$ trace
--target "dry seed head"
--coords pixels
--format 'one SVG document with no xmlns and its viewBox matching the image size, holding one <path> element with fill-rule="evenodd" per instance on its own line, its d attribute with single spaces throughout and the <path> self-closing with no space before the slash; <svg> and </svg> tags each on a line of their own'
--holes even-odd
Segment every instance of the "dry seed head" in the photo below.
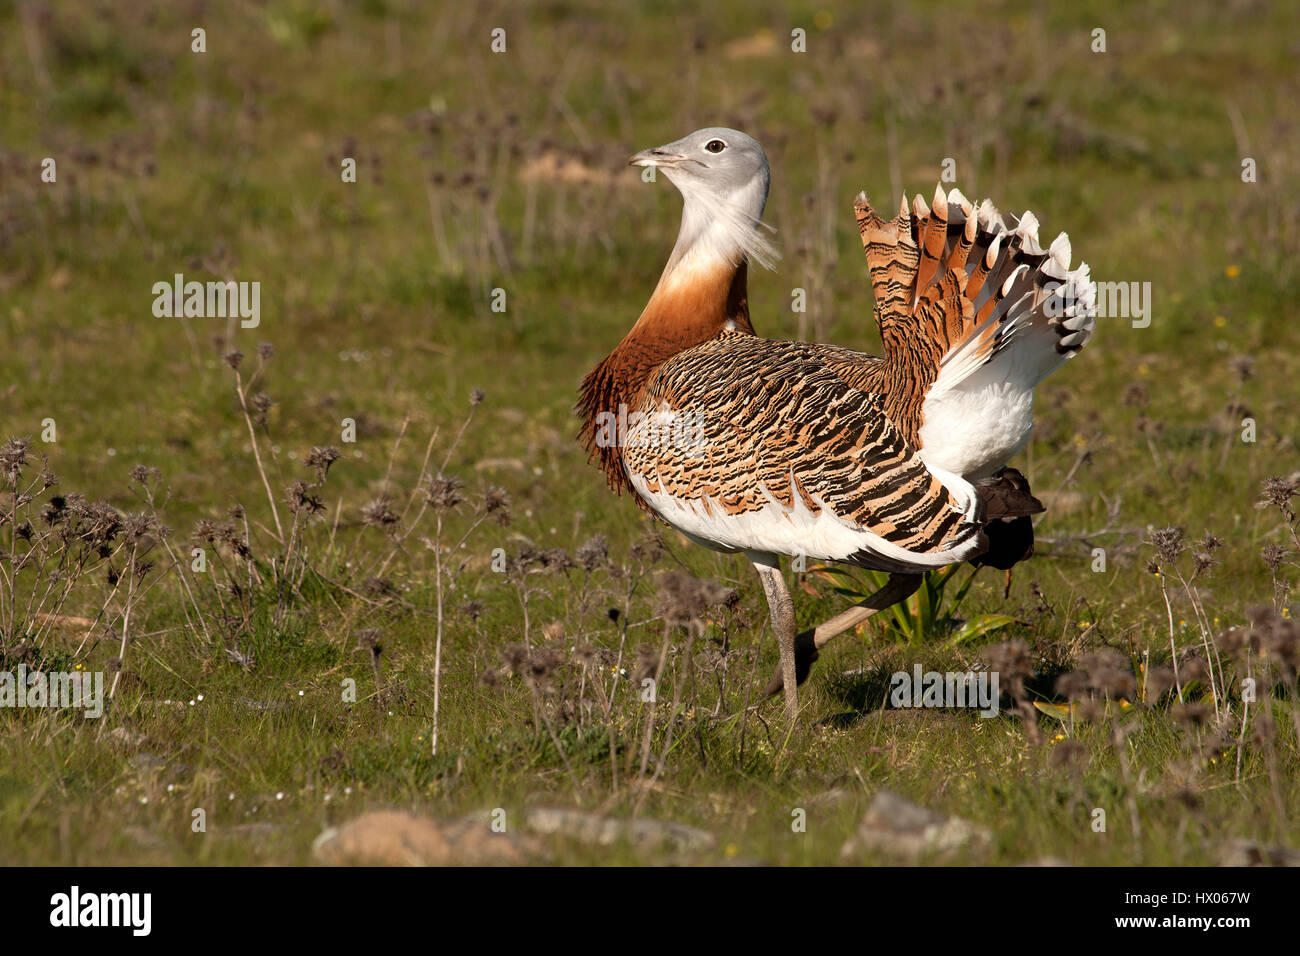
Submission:
<svg viewBox="0 0 1300 956">
<path fill-rule="evenodd" d="M 1032 673 L 1032 659 L 1028 644 L 1022 640 L 1012 640 L 987 647 L 981 654 L 990 671 L 998 673 L 1005 679 L 1022 678 Z"/>
<path fill-rule="evenodd" d="M 1279 571 L 1289 552 L 1286 548 L 1276 545 L 1267 545 L 1261 551 L 1261 557 L 1270 570 L 1275 574 Z"/>
<path fill-rule="evenodd" d="M 517 675 L 522 674 L 524 669 L 527 664 L 529 656 L 528 648 L 522 644 L 511 644 L 502 653 L 503 667 L 511 673 Z"/>
<path fill-rule="evenodd" d="M 463 482 L 457 477 L 440 474 L 429 478 L 426 483 L 426 500 L 437 511 L 447 511 L 453 509 L 465 500 L 462 492 Z"/>
<path fill-rule="evenodd" d="M 1295 478 L 1284 478 L 1276 476 L 1267 479 L 1262 483 L 1261 497 L 1258 503 L 1259 507 L 1276 506 L 1282 514 L 1289 519 L 1295 517 L 1291 502 L 1297 493 L 1298 483 Z"/>
<path fill-rule="evenodd" d="M 539 553 L 538 558 L 542 566 L 546 571 L 559 574 L 563 574 L 575 566 L 574 561 L 563 548 L 549 548 Z"/>
<path fill-rule="evenodd" d="M 505 489 L 498 486 L 490 486 L 483 495 L 482 510 L 484 514 L 490 516 L 499 525 L 504 527 L 509 525 L 512 517 L 509 496 Z"/>
<path fill-rule="evenodd" d="M 363 524 L 367 526 L 375 526 L 387 529 L 394 527 L 400 520 L 399 516 L 393 509 L 389 499 L 382 497 L 373 500 L 364 505 L 361 510 L 361 519 Z"/>
<path fill-rule="evenodd" d="M 302 511 L 308 518 L 325 511 L 325 505 L 318 495 L 313 494 L 313 486 L 298 478 L 286 489 L 285 496 L 291 511 L 296 514 Z"/>
<path fill-rule="evenodd" d="M 139 484 L 144 485 L 161 477 L 161 473 L 158 468 L 141 464 L 137 464 L 130 469 L 129 476 L 132 481 Z"/>
<path fill-rule="evenodd" d="M 10 484 L 16 483 L 21 476 L 22 471 L 28 460 L 29 440 L 10 438 L 0 449 L 0 469 Z"/>
<path fill-rule="evenodd" d="M 1151 535 L 1151 543 L 1155 548 L 1160 561 L 1165 564 L 1171 564 L 1176 562 L 1178 556 L 1184 548 L 1182 529 L 1174 527 L 1167 527 L 1162 529 L 1154 530 Z"/>
<path fill-rule="evenodd" d="M 305 460 L 305 465 L 317 472 L 318 480 L 323 481 L 331 465 L 341 457 L 339 450 L 331 446 L 313 446 Z"/>
<path fill-rule="evenodd" d="M 724 605 L 731 596 L 732 590 L 712 581 L 698 578 L 686 572 L 675 571 L 662 573 L 658 578 L 657 609 L 667 624 L 682 626 L 701 624 L 708 608 Z"/>
<path fill-rule="evenodd" d="M 641 643 L 636 650 L 636 661 L 630 675 L 632 683 L 639 686 L 642 681 L 653 676 L 658 671 L 661 659 L 658 648 L 646 643 Z"/>
<path fill-rule="evenodd" d="M 609 561 L 607 540 L 604 535 L 598 534 L 584 541 L 575 552 L 575 556 L 578 563 L 585 571 L 591 572 L 605 565 Z"/>
</svg>

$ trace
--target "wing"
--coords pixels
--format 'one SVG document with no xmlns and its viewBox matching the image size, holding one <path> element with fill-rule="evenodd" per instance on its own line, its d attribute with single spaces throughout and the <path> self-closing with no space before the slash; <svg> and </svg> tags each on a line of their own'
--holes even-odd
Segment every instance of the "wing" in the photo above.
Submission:
<svg viewBox="0 0 1300 956">
<path fill-rule="evenodd" d="M 728 333 L 680 354 L 662 365 L 648 383 L 640 421 L 629 427 L 622 456 L 631 484 L 653 511 L 697 541 L 718 549 L 760 551 L 848 562 L 891 571 L 921 570 L 966 560 L 984 548 L 977 516 L 979 505 L 974 487 L 956 476 L 935 476 L 884 411 L 882 397 L 848 383 L 844 368 L 857 364 L 867 370 L 879 361 L 841 349 Z"/>
</svg>

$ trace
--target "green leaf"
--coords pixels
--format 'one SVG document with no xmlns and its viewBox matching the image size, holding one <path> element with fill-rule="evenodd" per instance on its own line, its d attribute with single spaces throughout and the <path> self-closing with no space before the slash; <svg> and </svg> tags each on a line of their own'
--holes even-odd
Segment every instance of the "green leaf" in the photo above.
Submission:
<svg viewBox="0 0 1300 956">
<path fill-rule="evenodd" d="M 1002 629 L 1016 622 L 1016 618 L 1003 614 L 989 614 L 967 620 L 950 638 L 946 643 L 945 647 L 953 647 L 979 638 Z"/>
</svg>

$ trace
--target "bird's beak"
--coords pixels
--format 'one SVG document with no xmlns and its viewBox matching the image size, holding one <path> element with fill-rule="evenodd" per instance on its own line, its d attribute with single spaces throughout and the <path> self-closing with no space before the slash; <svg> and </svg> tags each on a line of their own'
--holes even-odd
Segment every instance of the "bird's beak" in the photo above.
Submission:
<svg viewBox="0 0 1300 956">
<path fill-rule="evenodd" d="M 689 157 L 676 153 L 665 147 L 657 147 L 636 153 L 628 160 L 628 165 L 643 167 L 658 167 L 669 168 L 678 166 L 691 161 Z"/>
</svg>

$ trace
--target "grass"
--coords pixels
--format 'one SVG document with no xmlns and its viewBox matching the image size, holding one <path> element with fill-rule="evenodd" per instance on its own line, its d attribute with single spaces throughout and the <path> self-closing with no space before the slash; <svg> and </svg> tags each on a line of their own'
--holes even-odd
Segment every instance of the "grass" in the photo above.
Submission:
<svg viewBox="0 0 1300 956">
<path fill-rule="evenodd" d="M 916 4 L 868 12 L 846 2 L 769 8 L 646 3 L 634 14 L 586 4 L 435 6 L 380 0 L 355 7 L 295 0 L 202 11 L 165 3 L 0 5 L 0 397 L 6 436 L 31 440 L 21 474 L 36 481 L 44 457 L 59 483 L 28 504 L 0 495 L 6 580 L 37 544 L 52 564 L 19 570 L 0 663 L 104 671 L 118 689 L 103 721 L 35 710 L 0 709 L 0 863 L 306 863 L 323 827 L 387 805 L 447 818 L 549 804 L 692 823 L 715 834 L 715 848 L 690 860 L 832 863 L 878 787 L 991 829 L 983 862 L 1214 863 L 1230 838 L 1298 845 L 1292 626 L 1296 550 L 1289 500 L 1258 507 L 1265 480 L 1296 473 L 1300 206 L 1292 192 L 1300 146 L 1289 106 L 1300 92 L 1286 5 L 1189 3 L 1171 20 L 1120 3 L 1046 13 L 1029 4 Z M 1034 441 L 1017 462 L 1047 505 L 1035 559 L 1017 568 L 1006 600 L 1001 575 L 982 570 L 959 608 L 964 620 L 1005 613 L 1015 623 L 956 647 L 910 642 L 877 623 L 828 647 L 801 697 L 805 719 L 787 738 L 776 702 L 748 711 L 777 659 L 757 581 L 740 559 L 703 552 L 609 494 L 573 439 L 575 385 L 629 327 L 653 286 L 678 226 L 677 194 L 621 168 L 628 154 L 714 122 L 746 129 L 766 145 L 775 173 L 768 213 L 786 258 L 750 281 L 758 331 L 879 350 L 850 202 L 860 188 L 885 208 L 902 189 L 927 195 L 950 157 L 961 189 L 1065 230 L 1098 279 L 1151 283 L 1151 327 L 1103 318 L 1092 346 L 1041 387 Z M 1025 670 L 1019 697 L 996 718 L 882 705 L 892 671 L 965 669 L 979 659 Z M 262 323 L 153 317 L 151 286 L 179 272 L 188 279 L 261 281 Z M 130 519 L 98 550 L 40 517 L 51 496 L 79 494 Z M 827 580 L 792 573 L 801 628 L 844 606 Z M 547 851 L 558 862 L 644 862 L 661 856 L 555 838 Z M 1071 673 L 1080 716 L 1062 721 L 1030 705 L 1064 702 L 1054 679 Z M 54 581 L 70 590 L 52 618 L 23 612 Z M 1243 710 L 1239 680 L 1250 667 L 1266 706 Z M 789 311 L 793 287 L 810 289 L 809 314 Z M 660 672 L 656 702 L 642 701 L 639 679 Z M 225 357 L 238 350 L 247 414 Z M 304 464 L 314 448 L 339 451 L 327 468 Z M 792 28 L 807 29 L 808 53 L 787 52 Z M 28 507 L 36 545 L 14 538 Z M 506 29 L 507 52 L 490 53 L 492 28 Z M 1258 182 L 1241 182 L 1244 156 L 1257 159 Z M 795 807 L 808 809 L 807 833 L 791 831 Z M 340 179 L 345 156 L 357 159 L 357 183 Z M 40 181 L 43 158 L 57 161 L 57 182 Z M 1095 27 L 1106 29 L 1107 53 L 1089 49 Z M 189 50 L 194 28 L 206 30 L 206 54 Z"/>
</svg>

